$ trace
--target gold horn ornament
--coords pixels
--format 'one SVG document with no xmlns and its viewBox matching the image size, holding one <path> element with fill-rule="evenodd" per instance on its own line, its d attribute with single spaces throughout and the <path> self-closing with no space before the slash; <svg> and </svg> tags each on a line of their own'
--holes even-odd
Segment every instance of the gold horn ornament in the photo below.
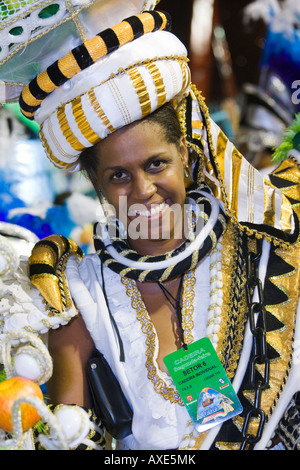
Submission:
<svg viewBox="0 0 300 470">
<path fill-rule="evenodd" d="M 61 278 L 58 274 L 62 261 L 72 254 L 83 258 L 83 252 L 75 242 L 61 235 L 51 235 L 36 243 L 29 258 L 30 278 L 31 282 L 35 286 L 52 309 L 61 312 L 65 310 L 65 298 Z"/>
</svg>

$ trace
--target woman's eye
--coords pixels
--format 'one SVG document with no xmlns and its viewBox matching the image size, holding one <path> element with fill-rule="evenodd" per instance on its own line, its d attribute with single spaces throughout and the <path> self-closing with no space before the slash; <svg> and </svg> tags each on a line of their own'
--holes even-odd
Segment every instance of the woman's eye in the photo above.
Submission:
<svg viewBox="0 0 300 470">
<path fill-rule="evenodd" d="M 164 168 L 165 166 L 165 162 L 161 160 L 157 160 L 153 161 L 149 166 L 149 169 L 152 170 L 154 169 L 155 170 L 159 169 L 160 170 Z"/>
<path fill-rule="evenodd" d="M 118 171 L 111 175 L 111 179 L 116 181 L 118 180 L 122 180 L 126 178 L 127 176 L 126 172 L 121 170 L 119 171 Z"/>
</svg>

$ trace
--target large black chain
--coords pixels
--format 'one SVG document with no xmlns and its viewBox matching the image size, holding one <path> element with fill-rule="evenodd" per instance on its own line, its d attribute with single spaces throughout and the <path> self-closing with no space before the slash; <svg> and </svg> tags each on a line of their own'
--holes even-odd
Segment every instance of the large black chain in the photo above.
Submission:
<svg viewBox="0 0 300 470">
<path fill-rule="evenodd" d="M 246 269 L 247 275 L 246 290 L 247 302 L 249 310 L 249 319 L 250 327 L 253 337 L 253 345 L 249 368 L 249 388 L 254 390 L 254 402 L 253 406 L 246 415 L 242 430 L 242 439 L 240 450 L 250 450 L 261 438 L 266 417 L 261 405 L 262 392 L 269 387 L 269 374 L 270 362 L 267 356 L 266 327 L 266 312 L 264 306 L 262 284 L 259 278 L 259 262 L 261 258 L 262 248 L 262 240 L 252 239 L 256 246 L 255 250 L 251 250 L 247 248 Z M 253 419 L 258 420 L 258 426 L 255 435 L 248 432 L 250 424 Z M 263 376 L 258 377 L 256 366 L 257 364 L 264 365 L 264 372 Z M 252 294 L 257 287 L 258 300 L 254 302 Z"/>
</svg>

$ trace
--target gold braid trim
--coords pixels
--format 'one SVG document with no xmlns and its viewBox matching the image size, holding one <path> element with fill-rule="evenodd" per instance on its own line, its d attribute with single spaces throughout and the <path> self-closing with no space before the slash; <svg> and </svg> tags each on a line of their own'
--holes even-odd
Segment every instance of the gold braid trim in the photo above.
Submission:
<svg viewBox="0 0 300 470">
<path fill-rule="evenodd" d="M 223 288 L 223 303 L 220 327 L 219 332 L 219 340 L 217 349 L 217 353 L 227 375 L 231 381 L 234 377 L 237 367 L 244 337 L 245 323 L 247 319 L 247 306 L 245 290 L 246 278 L 246 274 L 245 269 L 241 266 L 242 250 L 239 232 L 238 228 L 229 220 L 227 229 L 224 233 L 222 241 L 223 248 L 222 251 L 222 281 L 224 286 L 228 286 L 230 288 Z M 228 355 L 227 360 L 225 365 L 225 354 Z"/>
</svg>

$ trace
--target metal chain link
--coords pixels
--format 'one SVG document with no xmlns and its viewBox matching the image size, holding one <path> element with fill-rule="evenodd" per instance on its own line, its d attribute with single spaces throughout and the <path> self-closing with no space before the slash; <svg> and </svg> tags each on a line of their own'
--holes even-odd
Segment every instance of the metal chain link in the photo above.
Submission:
<svg viewBox="0 0 300 470">
<path fill-rule="evenodd" d="M 248 303 L 250 329 L 253 336 L 253 344 L 252 355 L 250 359 L 249 378 L 249 386 L 254 392 L 254 402 L 253 406 L 246 415 L 242 430 L 242 441 L 240 450 L 250 450 L 261 438 L 266 418 L 265 413 L 261 407 L 262 392 L 269 387 L 269 376 L 270 362 L 267 356 L 266 327 L 266 311 L 264 307 L 262 284 L 259 278 L 259 263 L 261 258 L 262 248 L 262 240 L 253 239 L 256 241 L 256 251 L 250 251 L 247 247 L 246 270 L 247 276 L 246 287 L 247 305 Z M 258 427 L 255 435 L 248 432 L 252 419 L 258 419 Z M 258 364 L 264 366 L 264 372 L 263 377 L 258 377 L 256 366 Z M 256 288 L 258 300 L 253 302 L 253 294 Z"/>
</svg>

